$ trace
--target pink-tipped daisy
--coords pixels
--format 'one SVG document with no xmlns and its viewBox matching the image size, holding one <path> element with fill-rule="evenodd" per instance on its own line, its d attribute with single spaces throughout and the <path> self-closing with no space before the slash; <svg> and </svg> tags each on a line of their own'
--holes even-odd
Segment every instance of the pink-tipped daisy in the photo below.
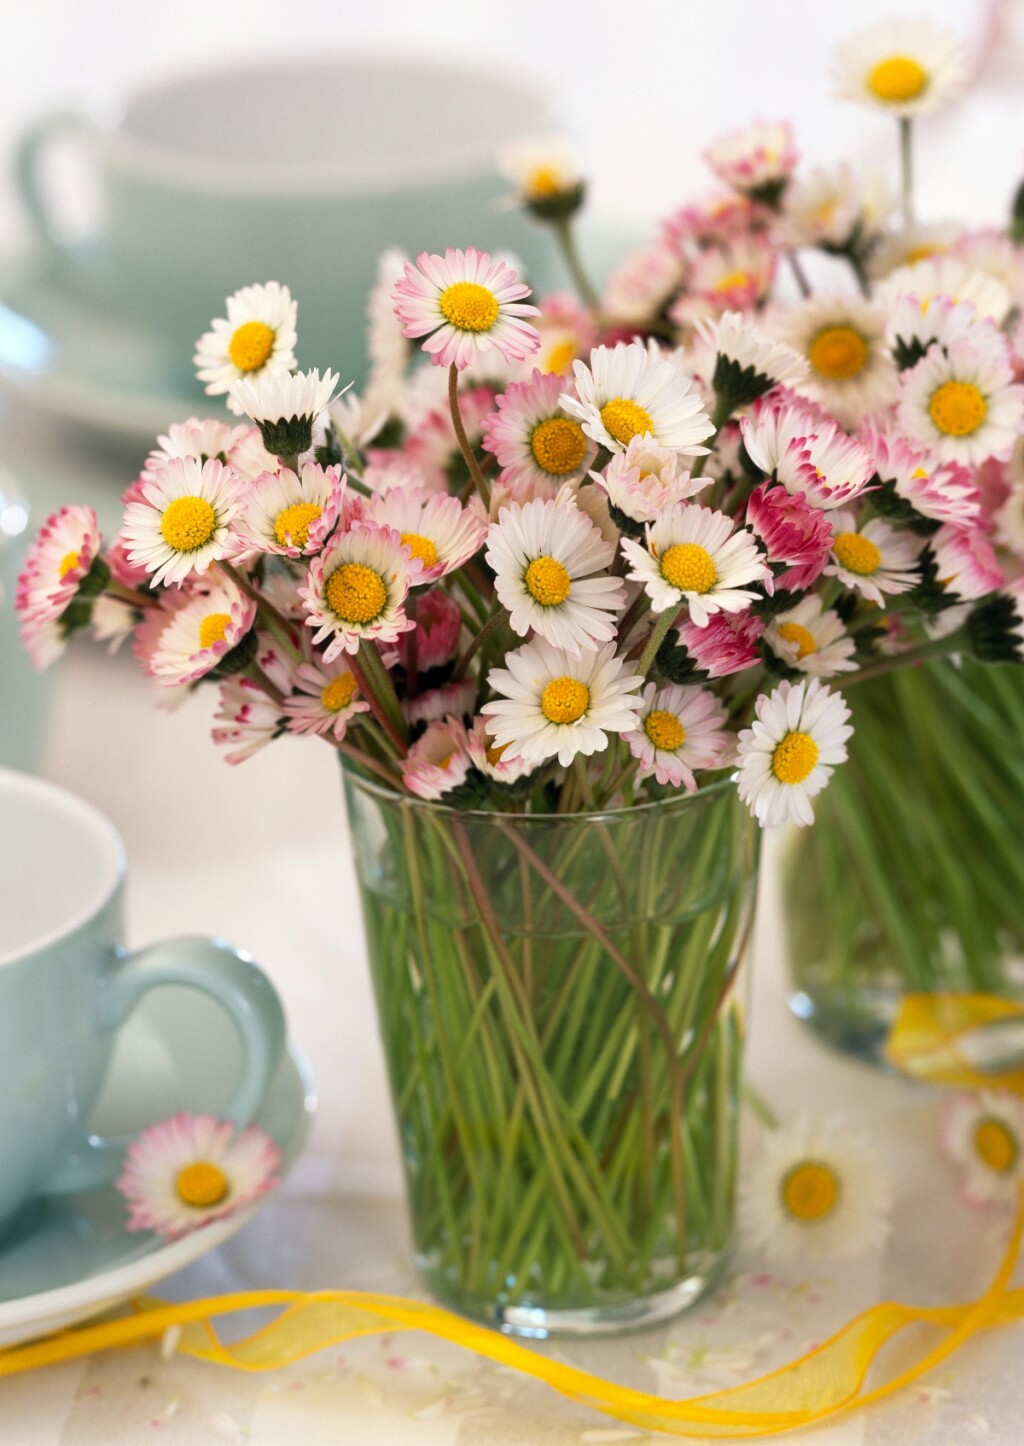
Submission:
<svg viewBox="0 0 1024 1446">
<path fill-rule="evenodd" d="M 458 569 L 482 547 L 488 527 L 478 511 L 462 505 L 457 497 L 436 493 L 428 494 L 422 488 L 404 489 L 398 488 L 370 498 L 364 505 L 363 514 L 367 522 L 394 529 L 410 552 L 412 565 L 418 574 L 413 580 L 418 583 L 432 582 Z"/>
<path fill-rule="evenodd" d="M 150 480 L 174 458 L 194 457 L 203 462 L 212 459 L 231 464 L 231 453 L 252 430 L 245 426 L 231 426 L 215 419 L 201 419 L 193 417 L 182 423 L 170 425 L 167 433 L 157 437 L 157 446 L 148 456 L 141 473 L 143 480 Z"/>
<path fill-rule="evenodd" d="M 285 700 L 283 707 L 289 732 L 306 735 L 329 735 L 339 742 L 343 741 L 349 724 L 354 717 L 369 710 L 369 704 L 360 698 L 356 681 L 343 655 L 331 663 L 312 662 L 298 664 L 295 680 L 295 693 Z"/>
<path fill-rule="evenodd" d="M 853 732 L 848 722 L 850 714 L 844 699 L 814 677 L 794 684 L 784 679 L 770 695 L 761 694 L 755 702 L 756 719 L 751 727 L 740 732 L 737 746 L 739 795 L 763 827 L 775 827 L 789 820 L 805 826 L 814 822 L 810 800 L 826 786 L 835 766 L 847 758 L 846 742 Z"/>
<path fill-rule="evenodd" d="M 297 588 L 308 616 L 305 625 L 317 629 L 312 640 L 317 645 L 325 643 L 324 662 L 332 662 L 341 652 L 356 653 L 363 639 L 389 644 L 412 626 L 404 610 L 404 601 L 419 572 L 396 530 L 360 522 L 344 533 L 334 535 L 323 552 L 312 560 L 306 584 Z"/>
<path fill-rule="evenodd" d="M 682 374 L 676 356 L 664 356 L 652 340 L 646 346 L 641 342 L 594 348 L 589 363 L 575 362 L 575 393 L 563 393 L 561 404 L 564 411 L 580 420 L 585 433 L 613 453 L 624 449 L 634 437 L 649 434 L 658 445 L 689 455 L 704 455 L 709 449 L 700 444 L 715 431 L 691 378 Z"/>
<path fill-rule="evenodd" d="M 261 552 L 294 558 L 312 555 L 320 551 L 337 523 L 342 507 L 345 485 L 340 466 L 323 467 L 307 462 L 298 474 L 287 468 L 261 475 L 245 491 L 242 512 L 234 524 L 234 531 L 243 543 Z"/>
<path fill-rule="evenodd" d="M 798 158 L 789 122 L 756 122 L 751 125 L 717 139 L 704 153 L 704 158 L 719 178 L 742 194 L 772 202 L 778 199 L 796 165 Z"/>
<path fill-rule="evenodd" d="M 207 395 L 222 395 L 230 392 L 231 384 L 239 379 L 287 374 L 295 365 L 297 305 L 287 287 L 272 281 L 265 284 L 244 287 L 226 300 L 227 317 L 213 320 L 211 331 L 198 338 L 194 360 L 199 381 L 204 382 Z M 240 416 L 241 408 L 234 397 L 229 396 L 228 408 Z"/>
<path fill-rule="evenodd" d="M 414 265 L 406 263 L 403 276 L 394 284 L 394 309 L 408 338 L 426 337 L 423 346 L 434 364 L 465 369 L 479 353 L 496 349 L 507 363 L 522 359 L 539 349 L 538 331 L 522 318 L 537 315 L 537 308 L 524 302 L 531 291 L 508 265 L 471 246 L 465 250 L 448 248 L 444 256 L 422 252 Z"/>
<path fill-rule="evenodd" d="M 633 437 L 624 452 L 616 452 L 602 474 L 592 473 L 596 485 L 606 493 L 610 506 L 615 509 L 612 516 L 623 528 L 637 536 L 642 535 L 643 525 L 654 521 L 668 507 L 689 498 L 710 484 L 713 479 L 704 477 L 695 478 L 681 466 L 679 452 L 656 443 L 649 434 Z"/>
<path fill-rule="evenodd" d="M 767 589 L 772 593 L 776 588 L 798 593 L 811 586 L 823 572 L 828 560 L 833 537 L 833 528 L 828 514 L 808 502 L 803 492 L 791 493 L 783 486 L 765 483 L 755 489 L 748 500 L 745 519 L 746 525 L 757 539 L 775 576 L 773 585 Z"/>
<path fill-rule="evenodd" d="M 659 689 L 653 682 L 644 687 L 638 728 L 624 735 L 632 753 L 639 761 L 638 776 L 644 778 L 654 775 L 659 784 L 696 791 L 695 771 L 725 767 L 732 745 L 731 736 L 724 726 L 726 719 L 725 711 L 713 694 L 699 687 L 672 684 Z"/>
<path fill-rule="evenodd" d="M 209 1115 L 197 1115 L 183 1111 L 142 1131 L 125 1152 L 122 1172 L 115 1184 L 130 1209 L 127 1230 L 149 1230 L 173 1240 L 216 1220 L 224 1219 L 276 1187 L 282 1154 L 273 1139 L 256 1124 L 240 1131 L 232 1124 Z"/>
<path fill-rule="evenodd" d="M 644 585 L 655 613 L 687 606 L 693 622 L 702 627 L 715 612 L 744 612 L 758 596 L 757 585 L 771 582 L 771 574 L 764 562 L 753 535 L 744 528 L 737 529 L 731 519 L 723 513 L 693 504 L 674 504 L 646 529 L 646 546 L 624 537 L 620 545 L 632 569 L 626 576 Z"/>
<path fill-rule="evenodd" d="M 488 529 L 486 559 L 495 574 L 495 590 L 500 603 L 509 610 L 511 630 L 524 637 L 532 630 L 575 657 L 615 637 L 616 615 L 623 605 L 625 589 L 621 581 L 606 573 L 615 556 L 615 546 L 606 542 L 591 522 L 571 501 L 549 502 L 537 499 L 521 507 L 513 502 Z"/>
<path fill-rule="evenodd" d="M 235 767 L 252 757 L 284 732 L 285 724 L 282 705 L 252 678 L 243 674 L 221 681 L 219 703 L 215 718 L 217 725 L 210 732 L 215 746 L 229 748 L 224 760 Z"/>
<path fill-rule="evenodd" d="M 403 763 L 403 782 L 409 791 L 422 798 L 434 801 L 442 799 L 463 783 L 472 765 L 468 751 L 466 728 L 457 716 L 448 716 L 442 719 L 430 722 L 422 736 L 411 746 Z"/>
<path fill-rule="evenodd" d="M 935 301 L 940 299 L 955 307 L 968 303 L 973 305 L 978 321 L 988 320 L 998 327 L 1006 320 L 1014 300 L 1008 287 L 997 277 L 985 270 L 972 267 L 957 256 L 938 256 L 920 259 L 894 270 L 875 289 L 876 300 L 889 312 L 893 311 L 904 297 L 914 298 L 922 312 L 927 312 Z"/>
<path fill-rule="evenodd" d="M 23 629 L 54 622 L 65 614 L 77 598 L 99 554 L 101 539 L 95 511 L 87 506 L 65 506 L 46 520 L 27 552 L 23 569 L 17 580 L 14 601 Z"/>
<path fill-rule="evenodd" d="M 964 601 L 976 600 L 1002 587 L 1005 580 L 1003 570 L 985 533 L 980 527 L 958 527 L 945 525 L 928 540 L 928 548 L 934 558 L 936 577 L 947 593 Z"/>
<path fill-rule="evenodd" d="M 486 717 L 477 716 L 467 734 L 467 749 L 474 768 L 495 784 L 511 787 L 535 771 L 537 765 L 522 758 L 506 756 L 507 749 L 495 744 L 490 722 Z"/>
<path fill-rule="evenodd" d="M 871 457 L 861 444 L 831 423 L 819 424 L 815 433 L 805 439 L 792 442 L 780 459 L 776 470 L 778 481 L 793 493 L 802 492 L 809 504 L 826 511 L 847 505 L 866 491 L 874 476 L 874 468 Z"/>
<path fill-rule="evenodd" d="M 186 578 L 204 576 L 211 564 L 228 556 L 233 548 L 231 524 L 241 508 L 244 485 L 234 471 L 216 460 L 174 459 L 141 485 L 142 500 L 129 502 L 125 510 L 121 536 L 125 542 L 129 562 L 146 570 L 154 584 L 181 585 Z"/>
<path fill-rule="evenodd" d="M 149 610 L 136 629 L 133 649 L 145 672 L 163 686 L 182 686 L 194 682 L 212 671 L 250 635 L 256 614 L 256 603 L 227 580 L 218 576 L 179 592 L 161 594 L 160 607 Z"/>
<path fill-rule="evenodd" d="M 885 607 L 885 595 L 899 594 L 910 589 L 921 579 L 920 559 L 921 539 L 912 533 L 898 531 L 881 518 L 872 518 L 859 527 L 853 513 L 837 512 L 831 518 L 834 529 L 830 562 L 824 573 L 835 576 L 847 588 L 860 594 L 881 607 Z"/>
<path fill-rule="evenodd" d="M 765 629 L 763 620 L 748 612 L 736 614 L 721 613 L 712 616 L 705 627 L 698 627 L 688 618 L 681 621 L 675 631 L 675 659 L 680 674 L 688 681 L 696 682 L 732 675 L 760 664 L 759 644 Z"/>
<path fill-rule="evenodd" d="M 940 462 L 925 449 L 913 446 L 900 436 L 867 431 L 861 439 L 872 458 L 883 488 L 889 487 L 909 516 L 962 526 L 973 526 L 981 519 L 981 493 L 972 471 L 958 462 Z"/>
<path fill-rule="evenodd" d="M 569 385 L 563 377 L 553 373 L 545 375 L 535 369 L 529 383 L 511 383 L 503 394 L 496 398 L 497 411 L 485 418 L 483 424 L 483 446 L 495 455 L 502 468 L 502 480 L 513 486 L 521 482 L 560 485 L 565 480 L 581 480 L 596 455 L 596 445 L 585 434 L 579 421 L 566 416 L 559 403 Z"/>
</svg>

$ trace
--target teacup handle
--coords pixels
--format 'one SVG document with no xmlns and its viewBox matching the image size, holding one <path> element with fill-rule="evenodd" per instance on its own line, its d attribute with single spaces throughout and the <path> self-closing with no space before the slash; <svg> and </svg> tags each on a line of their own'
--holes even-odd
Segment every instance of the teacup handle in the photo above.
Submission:
<svg viewBox="0 0 1024 1446">
<path fill-rule="evenodd" d="M 119 960 L 101 984 L 99 1027 L 104 1034 L 121 1026 L 145 992 L 160 985 L 187 985 L 212 997 L 228 1012 L 240 1033 L 243 1056 L 241 1076 L 229 1102 L 218 1113 L 240 1127 L 252 1122 L 280 1063 L 286 1040 L 285 1019 L 278 996 L 266 975 L 248 958 L 222 941 L 204 938 L 184 938 L 156 943 Z M 46 1193 L 59 1194 L 98 1187 L 109 1182 L 118 1169 L 127 1140 L 89 1136 L 80 1153 L 69 1159 L 56 1178 L 47 1182 Z"/>
<path fill-rule="evenodd" d="M 55 216 L 42 178 L 41 163 L 53 142 L 64 135 L 92 135 L 96 129 L 84 115 L 71 111 L 55 113 L 44 118 L 26 132 L 19 142 L 15 158 L 15 173 L 22 200 L 40 239 L 52 254 L 65 258 L 69 257 L 69 248 L 61 236 L 59 225 L 54 226 Z"/>
</svg>

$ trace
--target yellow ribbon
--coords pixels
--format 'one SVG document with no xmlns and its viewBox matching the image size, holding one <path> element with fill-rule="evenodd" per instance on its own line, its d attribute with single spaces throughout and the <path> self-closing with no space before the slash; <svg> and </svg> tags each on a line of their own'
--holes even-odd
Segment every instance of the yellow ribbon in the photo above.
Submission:
<svg viewBox="0 0 1024 1446">
<path fill-rule="evenodd" d="M 1011 1000 L 988 995 L 959 993 L 905 995 L 885 1047 L 886 1058 L 902 1072 L 929 1083 L 965 1089 L 1001 1089 L 1024 1095 L 1024 1006 Z"/>
<path fill-rule="evenodd" d="M 285 1366 L 313 1353 L 366 1335 L 420 1329 L 545 1383 L 569 1399 L 628 1424 L 681 1437 L 756 1437 L 803 1427 L 885 1398 L 926 1373 L 981 1329 L 1024 1321 L 1024 1287 L 1008 1289 L 1024 1235 L 1024 1198 L 1002 1261 L 988 1288 L 974 1302 L 930 1309 L 886 1301 L 863 1312 L 820 1346 L 778 1370 L 738 1387 L 678 1401 L 623 1387 L 544 1356 L 496 1332 L 423 1302 L 364 1292 L 251 1291 L 174 1305 L 147 1302 L 133 1315 L 69 1330 L 44 1340 L 0 1351 L 0 1377 L 111 1348 L 135 1345 L 181 1327 L 177 1351 L 197 1359 L 254 1373 Z M 980 1071 L 965 1045 L 970 1033 L 1004 1020 L 1024 1020 L 1024 1009 L 1003 1000 L 966 996 L 909 996 L 887 1044 L 889 1059 L 914 1076 L 946 1084 L 1024 1089 L 1024 1067 L 991 1073 Z M 915 1326 L 932 1328 L 925 1340 L 915 1341 L 916 1359 L 886 1379 L 869 1385 L 868 1376 L 885 1346 L 898 1334 Z M 256 1333 L 231 1345 L 221 1342 L 212 1323 L 217 1317 L 266 1306 L 282 1306 L 279 1316 Z"/>
</svg>

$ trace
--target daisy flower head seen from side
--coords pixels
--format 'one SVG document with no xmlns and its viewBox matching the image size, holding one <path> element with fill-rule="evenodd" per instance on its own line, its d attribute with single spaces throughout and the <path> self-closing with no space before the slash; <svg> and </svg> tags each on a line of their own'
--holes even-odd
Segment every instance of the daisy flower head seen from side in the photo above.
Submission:
<svg viewBox="0 0 1024 1446">
<path fill-rule="evenodd" d="M 696 791 L 695 771 L 726 766 L 732 745 L 732 737 L 725 727 L 726 713 L 713 694 L 699 687 L 670 684 L 661 688 L 649 682 L 643 689 L 639 728 L 624 735 L 632 753 L 639 761 L 638 776 L 644 778 L 653 775 L 659 784 Z"/>
<path fill-rule="evenodd" d="M 203 577 L 211 564 L 229 555 L 233 548 L 232 524 L 241 507 L 244 485 L 233 469 L 214 459 L 174 458 L 149 480 L 140 484 L 141 499 L 127 503 L 121 533 L 129 563 L 144 568 L 151 576 L 151 585 L 181 585 L 188 577 Z"/>
<path fill-rule="evenodd" d="M 366 500 L 363 515 L 368 522 L 394 529 L 410 552 L 413 566 L 419 568 L 419 576 L 413 580 L 421 583 L 433 581 L 458 569 L 482 547 L 488 527 L 480 513 L 469 507 L 463 507 L 458 498 L 440 493 L 427 493 L 421 488 L 391 490 Z"/>
<path fill-rule="evenodd" d="M 88 580 L 100 551 L 101 539 L 95 510 L 85 506 L 65 506 L 49 517 L 28 549 L 15 589 L 15 608 L 22 620 L 52 621 L 64 615 L 84 589 L 89 592 Z"/>
<path fill-rule="evenodd" d="M 497 157 L 499 171 L 516 187 L 515 200 L 540 219 L 554 221 L 564 220 L 578 209 L 584 199 L 585 183 L 578 160 L 569 142 L 564 136 L 526 138 L 503 148 Z"/>
<path fill-rule="evenodd" d="M 824 570 L 827 575 L 835 576 L 847 588 L 861 595 L 883 608 L 886 594 L 893 595 L 907 591 L 919 581 L 921 574 L 920 559 L 921 539 L 912 533 L 898 531 L 882 518 L 872 518 L 859 527 L 852 513 L 838 512 L 832 515 L 834 534 L 830 550 L 831 560 Z"/>
<path fill-rule="evenodd" d="M 243 425 L 232 426 L 214 419 L 201 419 L 193 417 L 182 423 L 169 425 L 167 433 L 157 436 L 157 447 L 150 452 L 141 472 L 141 479 L 148 480 L 174 458 L 193 457 L 205 461 L 212 458 L 230 464 L 232 451 L 245 437 L 250 429 Z"/>
<path fill-rule="evenodd" d="M 719 178 L 742 194 L 770 206 L 777 204 L 798 161 L 792 130 L 788 122 L 759 122 L 718 138 L 704 153 L 704 159 Z"/>
<path fill-rule="evenodd" d="M 568 386 L 566 379 L 555 373 L 544 374 L 535 368 L 530 382 L 510 384 L 496 399 L 496 411 L 484 418 L 482 446 L 496 457 L 502 469 L 502 481 L 514 488 L 521 484 L 539 484 L 543 487 L 560 486 L 565 480 L 582 480 L 595 457 L 596 445 L 584 432 L 580 422 L 566 415 L 559 404 Z"/>
<path fill-rule="evenodd" d="M 241 413 L 247 416 L 258 426 L 265 449 L 274 456 L 296 456 L 309 450 L 312 444 L 313 425 L 330 404 L 336 392 L 339 375 L 328 370 L 322 378 L 318 370 L 263 376 L 231 383 L 230 395 L 237 403 Z"/>
<path fill-rule="evenodd" d="M 966 85 L 967 71 L 961 45 L 954 34 L 923 18 L 891 20 L 874 26 L 846 40 L 836 51 L 834 70 L 837 94 L 840 98 L 858 100 L 906 119 L 935 109 L 956 97 Z"/>
<path fill-rule="evenodd" d="M 210 1116 L 181 1112 L 143 1131 L 128 1147 L 116 1186 L 130 1209 L 127 1230 L 148 1230 L 174 1240 L 196 1229 L 233 1214 L 277 1186 L 281 1157 L 279 1147 L 265 1131 L 254 1125 L 240 1131 L 232 1124 Z"/>
<path fill-rule="evenodd" d="M 941 1145 L 962 1171 L 965 1198 L 973 1205 L 1012 1208 L 1017 1202 L 1024 1179 L 1024 1103 L 1010 1092 L 993 1090 L 950 1095 L 944 1103 L 940 1121 L 939 1137 Z"/>
<path fill-rule="evenodd" d="M 824 1260 L 855 1257 L 882 1243 L 888 1232 L 893 1199 L 891 1180 L 867 1135 L 838 1127 L 834 1121 L 799 1118 L 765 1134 L 758 1155 L 741 1178 L 738 1213 L 740 1232 L 748 1249 L 764 1260 L 784 1262 L 796 1259 Z"/>
<path fill-rule="evenodd" d="M 620 545 L 632 569 L 626 576 L 642 584 L 650 597 L 653 613 L 688 606 L 690 618 L 698 627 L 706 625 L 710 616 L 720 611 L 743 612 L 759 597 L 758 586 L 771 582 L 771 574 L 751 533 L 736 526 L 726 514 L 693 504 L 681 503 L 666 509 L 646 531 L 646 546 L 624 537 Z"/>
<path fill-rule="evenodd" d="M 226 300 L 227 317 L 213 320 L 212 330 L 198 339 L 194 358 L 198 379 L 204 382 L 207 395 L 227 395 L 228 409 L 240 416 L 244 409 L 229 389 L 236 380 L 287 374 L 295 365 L 297 303 L 292 298 L 288 287 L 272 281 L 265 284 L 244 287 Z"/>
<path fill-rule="evenodd" d="M 213 745 L 231 749 L 224 755 L 226 763 L 236 766 L 246 761 L 282 734 L 285 721 L 282 715 L 282 707 L 252 678 L 242 674 L 223 680 L 219 686 L 219 704 L 215 717 L 216 725 L 211 731 Z"/>
<path fill-rule="evenodd" d="M 958 308 L 968 303 L 974 307 L 977 321 L 990 321 L 997 327 L 1002 325 L 1011 309 L 1014 299 L 1007 285 L 989 272 L 971 266 L 960 257 L 940 256 L 920 259 L 894 270 L 874 290 L 875 301 L 891 315 L 898 309 L 901 299 L 910 297 L 915 300 L 921 313 L 926 315 L 935 300 L 943 300 L 947 307 Z M 955 334 L 942 339 L 956 340 Z M 955 320 L 962 324 L 962 315 Z"/>
<path fill-rule="evenodd" d="M 786 666 L 798 672 L 829 678 L 840 672 L 854 670 L 858 666 L 853 656 L 856 646 L 836 612 L 824 609 L 821 599 L 815 593 L 804 597 L 792 608 L 775 616 L 767 625 L 764 636 L 765 643 Z"/>
<path fill-rule="evenodd" d="M 244 668 L 256 653 L 256 638 L 252 630 L 256 615 L 256 603 L 226 579 L 216 576 L 173 593 L 162 593 L 159 607 L 149 609 L 136 627 L 133 650 L 145 673 L 163 686 L 174 687 L 193 683 L 218 668 Z"/>
<path fill-rule="evenodd" d="M 342 742 L 352 719 L 369 710 L 369 704 L 360 698 L 355 678 L 348 665 L 344 653 L 329 664 L 321 661 L 300 663 L 297 667 L 293 693 L 282 704 L 289 732 L 302 735 L 316 734 L 333 737 L 335 741 Z"/>
<path fill-rule="evenodd" d="M 704 319 L 697 323 L 698 334 L 715 356 L 711 381 L 719 405 L 723 411 L 727 405 L 730 412 L 749 405 L 777 385 L 796 386 L 804 381 L 808 372 L 808 363 L 792 346 L 770 337 L 740 312 L 726 311 L 714 322 Z"/>
<path fill-rule="evenodd" d="M 298 474 L 287 468 L 257 477 L 245 491 L 242 510 L 234 529 L 241 540 L 261 552 L 296 558 L 318 552 L 336 525 L 342 509 L 346 481 L 337 465 L 325 469 L 315 463 L 305 463 Z"/>
<path fill-rule="evenodd" d="M 886 343 L 886 312 L 881 308 L 850 294 L 812 296 L 780 313 L 776 325 L 778 335 L 808 363 L 806 378 L 792 385 L 823 404 L 841 425 L 854 428 L 864 417 L 886 409 L 895 398 L 898 376 Z"/>
<path fill-rule="evenodd" d="M 784 679 L 771 694 L 760 694 L 755 703 L 756 718 L 751 727 L 740 731 L 737 752 L 739 764 L 738 792 L 762 827 L 776 827 L 790 819 L 803 826 L 814 822 L 810 800 L 826 786 L 835 766 L 847 760 L 846 742 L 854 731 L 848 722 L 850 714 L 844 699 L 814 677 L 794 683 Z"/>
<path fill-rule="evenodd" d="M 655 342 L 636 342 L 597 347 L 591 353 L 589 363 L 574 362 L 575 394 L 565 392 L 560 403 L 564 411 L 580 420 L 585 433 L 613 453 L 625 449 L 634 437 L 649 434 L 658 445 L 688 455 L 704 455 L 710 450 L 702 444 L 715 430 L 704 408 L 703 400 L 692 379 L 681 372 L 676 356 L 664 356 Z"/>
<path fill-rule="evenodd" d="M 810 587 L 822 573 L 827 563 L 834 534 L 829 515 L 820 508 L 811 505 L 803 492 L 790 493 L 785 486 L 765 483 L 755 488 L 748 499 L 745 515 L 746 526 L 755 536 L 774 575 L 773 585 L 765 584 L 770 595 L 777 589 L 798 592 Z"/>
<path fill-rule="evenodd" d="M 624 603 L 625 585 L 605 572 L 615 557 L 614 544 L 606 542 L 587 516 L 571 502 L 534 500 L 522 506 L 512 502 L 488 528 L 486 560 L 495 573 L 495 590 L 500 603 L 509 610 L 511 628 L 521 637 L 532 631 L 574 657 L 582 650 L 591 650 L 615 637 L 616 615 Z"/>
<path fill-rule="evenodd" d="M 402 776 L 406 788 L 418 797 L 433 801 L 442 800 L 463 784 L 472 765 L 468 750 L 466 729 L 459 717 L 450 716 L 430 722 L 421 737 L 411 746 L 403 763 Z"/>
<path fill-rule="evenodd" d="M 640 702 L 633 696 L 644 682 L 623 658 L 616 656 L 614 641 L 574 657 L 537 638 L 505 656 L 506 668 L 490 670 L 487 682 L 500 697 L 484 704 L 481 712 L 488 719 L 487 728 L 502 756 L 538 764 L 555 757 L 562 766 L 569 766 L 577 755 L 589 756 L 607 748 L 609 733 L 623 734 L 637 728 Z"/>
<path fill-rule="evenodd" d="M 323 661 L 330 664 L 341 652 L 356 653 L 363 638 L 389 644 L 412 626 L 403 606 L 411 584 L 418 579 L 419 565 L 413 564 L 410 552 L 395 529 L 359 522 L 343 533 L 334 535 L 322 553 L 312 559 L 306 582 L 297 588 L 307 614 L 306 625 L 315 629 L 312 640 L 315 645 L 325 644 Z"/>
<path fill-rule="evenodd" d="M 902 374 L 897 418 L 899 427 L 909 439 L 923 444 L 944 461 L 956 461 L 974 467 L 989 457 L 1008 458 L 1024 417 L 1024 387 L 1015 383 L 1009 361 L 977 348 L 970 341 L 960 341 L 945 349 L 934 345 L 917 364 Z"/>
<path fill-rule="evenodd" d="M 465 369 L 480 354 L 495 349 L 507 363 L 521 361 L 539 348 L 539 332 L 524 319 L 538 314 L 538 308 L 523 301 L 531 292 L 510 266 L 471 246 L 465 250 L 448 248 L 444 256 L 422 252 L 414 264 L 407 263 L 392 292 L 395 312 L 402 324 L 406 338 L 426 338 L 422 345 L 434 364 Z"/>
<path fill-rule="evenodd" d="M 593 473 L 594 483 L 606 494 L 614 523 L 629 536 L 643 538 L 645 524 L 654 522 L 667 507 L 687 499 L 712 483 L 711 477 L 692 477 L 690 472 L 681 468 L 680 453 L 657 444 L 648 433 L 633 438 L 624 451 L 615 453 L 601 474 Z"/>
</svg>

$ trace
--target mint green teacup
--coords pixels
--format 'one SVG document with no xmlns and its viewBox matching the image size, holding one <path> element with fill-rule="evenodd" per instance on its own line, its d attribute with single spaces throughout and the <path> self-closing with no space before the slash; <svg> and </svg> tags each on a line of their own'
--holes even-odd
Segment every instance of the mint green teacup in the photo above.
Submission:
<svg viewBox="0 0 1024 1446">
<path fill-rule="evenodd" d="M 161 942 L 129 955 L 122 943 L 122 896 L 126 865 L 123 845 L 112 825 L 89 804 L 52 784 L 12 770 L 0 769 L 0 1241 L 30 1217 L 40 1197 L 99 1186 L 111 1180 L 119 1166 L 123 1142 L 99 1139 L 90 1132 L 90 1115 L 110 1060 L 117 1031 L 144 992 L 160 984 L 190 985 L 217 1000 L 232 1016 L 244 1046 L 241 1077 L 224 1115 L 243 1126 L 253 1119 L 282 1054 L 286 1035 L 281 1004 L 268 979 L 254 964 L 219 941 L 192 938 Z"/>
<path fill-rule="evenodd" d="M 510 76 L 438 62 L 353 55 L 331 58 L 277 59 L 219 71 L 202 71 L 141 91 L 127 101 L 113 125 L 71 112 L 46 117 L 23 139 L 17 164 L 22 195 L 43 243 L 67 282 L 103 308 L 165 337 L 168 357 L 180 358 L 183 385 L 195 385 L 189 368 L 193 342 L 223 310 L 225 297 L 243 285 L 275 279 L 288 285 L 299 302 L 299 363 L 339 370 L 343 382 L 362 380 L 365 369 L 365 307 L 380 252 L 389 246 L 441 252 L 448 246 L 511 250 L 521 258 L 534 284 L 549 284 L 552 264 L 551 239 L 514 211 L 496 209 L 495 202 L 508 187 L 498 176 L 494 159 L 503 145 L 553 126 L 546 96 L 535 86 Z M 80 151 L 81 170 L 98 184 L 105 213 L 90 243 L 67 246 L 67 201 L 47 183 L 47 159 L 55 144 L 71 139 Z"/>
</svg>

